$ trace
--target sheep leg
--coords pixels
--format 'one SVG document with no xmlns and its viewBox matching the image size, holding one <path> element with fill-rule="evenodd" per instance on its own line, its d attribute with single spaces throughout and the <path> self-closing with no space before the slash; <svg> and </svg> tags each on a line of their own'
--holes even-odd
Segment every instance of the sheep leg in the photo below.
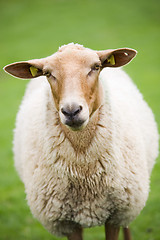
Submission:
<svg viewBox="0 0 160 240">
<path fill-rule="evenodd" d="M 75 231 L 67 237 L 68 239 L 69 240 L 83 240 L 83 235 L 82 237 L 83 229 L 81 228 L 77 228 L 76 231 Z"/>
<path fill-rule="evenodd" d="M 105 223 L 105 232 L 106 240 L 118 240 L 119 233 L 120 227 L 116 227 L 107 223 Z"/>
<path fill-rule="evenodd" d="M 131 233 L 129 228 L 123 228 L 123 230 L 124 240 L 132 240 Z"/>
</svg>

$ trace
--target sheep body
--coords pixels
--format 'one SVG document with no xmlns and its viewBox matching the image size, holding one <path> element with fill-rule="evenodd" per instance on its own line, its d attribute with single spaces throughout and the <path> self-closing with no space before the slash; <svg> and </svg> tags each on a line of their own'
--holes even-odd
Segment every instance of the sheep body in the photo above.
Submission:
<svg viewBox="0 0 160 240">
<path fill-rule="evenodd" d="M 41 77 L 31 81 L 29 84 L 17 117 L 14 140 L 15 165 L 25 186 L 28 203 L 34 216 L 53 234 L 60 236 L 67 235 L 72 232 L 75 227 L 79 225 L 83 227 L 90 227 L 103 224 L 107 221 L 112 224 L 119 226 L 128 226 L 131 221 L 138 215 L 145 205 L 148 196 L 149 188 L 149 176 L 155 160 L 158 154 L 158 136 L 157 127 L 152 112 L 131 80 L 121 69 L 108 69 L 102 71 L 100 77 L 103 84 L 105 95 L 105 101 L 101 106 L 93 115 L 85 129 L 77 132 L 73 131 L 66 136 L 59 119 L 54 103 L 49 85 L 45 78 Z M 95 118 L 99 118 L 95 127 L 94 123 Z"/>
</svg>

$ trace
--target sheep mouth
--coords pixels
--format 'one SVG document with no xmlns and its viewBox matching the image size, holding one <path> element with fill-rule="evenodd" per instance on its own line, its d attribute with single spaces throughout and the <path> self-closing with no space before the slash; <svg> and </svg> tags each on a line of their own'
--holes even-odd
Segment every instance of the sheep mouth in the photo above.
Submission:
<svg viewBox="0 0 160 240">
<path fill-rule="evenodd" d="M 65 125 L 71 129 L 71 130 L 76 131 L 82 130 L 87 124 L 86 121 L 82 120 L 66 120 L 65 123 Z"/>
</svg>

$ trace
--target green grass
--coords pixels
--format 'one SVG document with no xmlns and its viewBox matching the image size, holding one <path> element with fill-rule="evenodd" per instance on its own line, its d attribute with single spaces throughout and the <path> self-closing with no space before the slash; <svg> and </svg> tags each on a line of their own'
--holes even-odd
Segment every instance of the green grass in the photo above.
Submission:
<svg viewBox="0 0 160 240">
<path fill-rule="evenodd" d="M 13 129 L 16 115 L 27 81 L 21 81 L 8 76 L 3 72 L 2 67 L 12 62 L 42 57 L 49 55 L 56 51 L 59 46 L 71 42 L 77 42 L 89 47 L 97 50 L 110 48 L 131 47 L 138 50 L 138 54 L 132 63 L 124 68 L 129 73 L 136 83 L 154 112 L 158 124 L 160 124 L 160 70 L 159 66 L 160 34 L 160 0 L 155 0 L 151 1 L 147 0 L 136 0 L 132 1 L 128 0 L 114 1 L 101 0 L 97 1 L 93 0 L 27 0 L 6 0 L 0 2 L 0 80 L 0 240 L 31 240 L 57 239 L 49 234 L 32 216 L 26 202 L 23 184 L 20 181 L 14 168 L 12 150 Z M 133 239 L 152 240 L 160 240 L 160 193 L 159 189 L 160 181 L 160 162 L 159 158 L 152 174 L 150 196 L 145 208 L 137 218 L 131 225 Z M 103 227 L 86 230 L 84 234 L 86 240 L 100 240 L 104 239 L 104 232 Z"/>
</svg>

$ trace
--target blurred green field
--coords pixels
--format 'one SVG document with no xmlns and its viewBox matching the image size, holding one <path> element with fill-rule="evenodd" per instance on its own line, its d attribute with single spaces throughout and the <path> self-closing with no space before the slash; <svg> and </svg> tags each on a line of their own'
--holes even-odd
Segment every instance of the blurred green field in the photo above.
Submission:
<svg viewBox="0 0 160 240">
<path fill-rule="evenodd" d="M 12 141 L 14 124 L 17 111 L 27 83 L 29 81 L 22 81 L 11 77 L 4 73 L 2 68 L 7 64 L 16 61 L 26 60 L 34 58 L 44 57 L 51 54 L 56 51 L 59 46 L 71 42 L 80 43 L 87 47 L 99 50 L 110 48 L 130 47 L 137 50 L 138 54 L 132 63 L 126 66 L 125 69 L 135 82 L 153 110 L 157 121 L 160 127 L 160 66 L 160 0 L 136 0 L 132 1 L 126 0 L 116 1 L 98 0 L 100 1 L 90 0 L 26 0 L 1 0 L 0 3 L 0 101 L 0 240 L 31 240 L 57 239 L 49 234 L 32 216 L 26 202 L 23 184 L 20 181 L 14 168 L 12 149 Z M 160 162 L 159 158 L 152 174 L 150 196 L 146 206 L 139 217 L 131 224 L 131 229 L 133 236 L 133 240 L 160 240 Z M 104 234 L 103 227 L 98 227 L 93 229 L 85 230 L 85 240 L 100 240 L 104 239 Z M 122 234 L 119 238 L 122 240 Z"/>
</svg>

